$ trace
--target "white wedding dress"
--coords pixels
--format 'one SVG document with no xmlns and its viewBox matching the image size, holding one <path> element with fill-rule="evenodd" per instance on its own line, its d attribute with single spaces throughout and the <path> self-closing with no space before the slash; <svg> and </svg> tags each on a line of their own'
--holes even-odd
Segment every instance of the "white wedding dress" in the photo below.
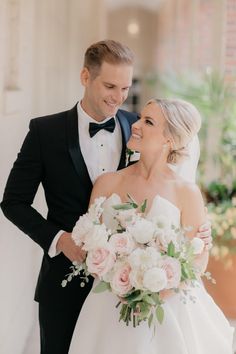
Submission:
<svg viewBox="0 0 236 354">
<path fill-rule="evenodd" d="M 191 289 L 191 295 L 197 299 L 195 303 L 188 299 L 185 305 L 181 299 L 179 294 L 174 295 L 166 299 L 164 306 L 164 320 L 162 324 L 157 324 L 155 335 L 152 329 L 149 329 L 147 322 L 143 322 L 137 327 L 133 329 L 132 324 L 126 326 L 124 322 L 119 322 L 119 311 L 116 307 L 118 300 L 116 296 L 107 291 L 96 295 L 92 290 L 88 296 L 83 306 L 75 328 L 69 352 L 69 354 L 232 354 L 233 331 L 224 315 L 208 294 L 202 284 Z M 180 210 L 174 205 L 166 199 L 156 195 L 147 216 L 148 218 L 158 213 L 165 214 L 174 223 L 180 225 Z M 122 202 L 117 194 L 114 194 L 106 200 L 105 217 L 106 224 L 110 222 L 112 227 L 112 205 Z"/>
</svg>

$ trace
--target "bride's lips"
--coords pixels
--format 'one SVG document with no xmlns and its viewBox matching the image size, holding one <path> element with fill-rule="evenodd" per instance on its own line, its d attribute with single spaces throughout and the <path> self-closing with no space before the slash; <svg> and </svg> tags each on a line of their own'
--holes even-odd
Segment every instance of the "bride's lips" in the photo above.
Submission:
<svg viewBox="0 0 236 354">
<path fill-rule="evenodd" d="M 135 139 L 141 139 L 142 138 L 141 135 L 135 134 L 137 133 L 132 133 L 131 137 Z"/>
</svg>

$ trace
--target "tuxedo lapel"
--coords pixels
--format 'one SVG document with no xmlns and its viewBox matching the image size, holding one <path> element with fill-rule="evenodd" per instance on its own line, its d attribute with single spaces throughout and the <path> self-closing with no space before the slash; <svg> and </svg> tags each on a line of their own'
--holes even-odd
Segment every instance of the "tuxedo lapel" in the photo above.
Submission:
<svg viewBox="0 0 236 354">
<path fill-rule="evenodd" d="M 67 114 L 67 131 L 68 147 L 71 158 L 75 169 L 77 173 L 80 178 L 80 181 L 87 187 L 92 187 L 92 183 L 80 148 L 78 129 L 78 122 L 77 105 L 71 109 Z"/>
<path fill-rule="evenodd" d="M 118 170 L 123 168 L 126 167 L 126 145 L 128 140 L 129 140 L 131 133 L 131 128 L 129 123 L 125 115 L 119 110 L 117 113 L 117 117 L 119 121 L 121 127 L 122 137 L 122 149 L 121 156 L 118 168 Z"/>
</svg>

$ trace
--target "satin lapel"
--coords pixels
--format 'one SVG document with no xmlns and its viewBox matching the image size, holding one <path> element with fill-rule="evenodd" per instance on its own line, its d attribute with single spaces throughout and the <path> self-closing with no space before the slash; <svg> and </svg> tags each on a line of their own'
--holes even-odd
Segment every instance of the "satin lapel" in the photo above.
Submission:
<svg viewBox="0 0 236 354">
<path fill-rule="evenodd" d="M 81 151 L 79 141 L 78 126 L 78 122 L 77 105 L 74 107 L 69 111 L 68 110 L 67 119 L 67 135 L 69 152 L 74 166 L 77 173 L 80 178 L 80 181 L 88 187 L 92 187 L 92 183 L 83 157 Z"/>
<path fill-rule="evenodd" d="M 126 167 L 126 145 L 131 133 L 131 128 L 129 123 L 125 115 L 120 111 L 117 112 L 117 117 L 119 121 L 121 127 L 122 137 L 122 149 L 121 156 L 118 168 L 118 170 L 123 168 Z"/>
</svg>

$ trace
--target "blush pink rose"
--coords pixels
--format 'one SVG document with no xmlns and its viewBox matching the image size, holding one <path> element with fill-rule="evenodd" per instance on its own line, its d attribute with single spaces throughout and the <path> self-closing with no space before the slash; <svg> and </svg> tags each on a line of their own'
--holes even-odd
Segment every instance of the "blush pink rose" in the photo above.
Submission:
<svg viewBox="0 0 236 354">
<path fill-rule="evenodd" d="M 170 257 L 167 256 L 165 259 L 161 260 L 160 265 L 163 270 L 165 270 L 167 278 L 167 285 L 164 287 L 167 289 L 176 288 L 179 286 L 181 278 L 181 267 L 180 263 L 177 259 Z"/>
<path fill-rule="evenodd" d="M 86 260 L 87 267 L 89 272 L 96 275 L 101 278 L 102 276 L 111 270 L 114 264 L 116 259 L 115 254 L 113 250 L 109 248 L 97 248 L 88 252 Z"/>
<path fill-rule="evenodd" d="M 123 263 L 116 267 L 114 274 L 111 281 L 111 287 L 113 292 L 119 296 L 125 295 L 126 294 L 132 289 L 132 285 L 131 285 L 129 276 L 131 271 L 131 267 L 130 266 L 128 263 Z"/>
<path fill-rule="evenodd" d="M 135 247 L 135 243 L 131 235 L 127 232 L 125 232 L 121 233 L 113 234 L 110 238 L 109 242 L 115 250 L 115 252 L 116 252 L 120 254 L 130 254 L 134 248 Z"/>
</svg>

